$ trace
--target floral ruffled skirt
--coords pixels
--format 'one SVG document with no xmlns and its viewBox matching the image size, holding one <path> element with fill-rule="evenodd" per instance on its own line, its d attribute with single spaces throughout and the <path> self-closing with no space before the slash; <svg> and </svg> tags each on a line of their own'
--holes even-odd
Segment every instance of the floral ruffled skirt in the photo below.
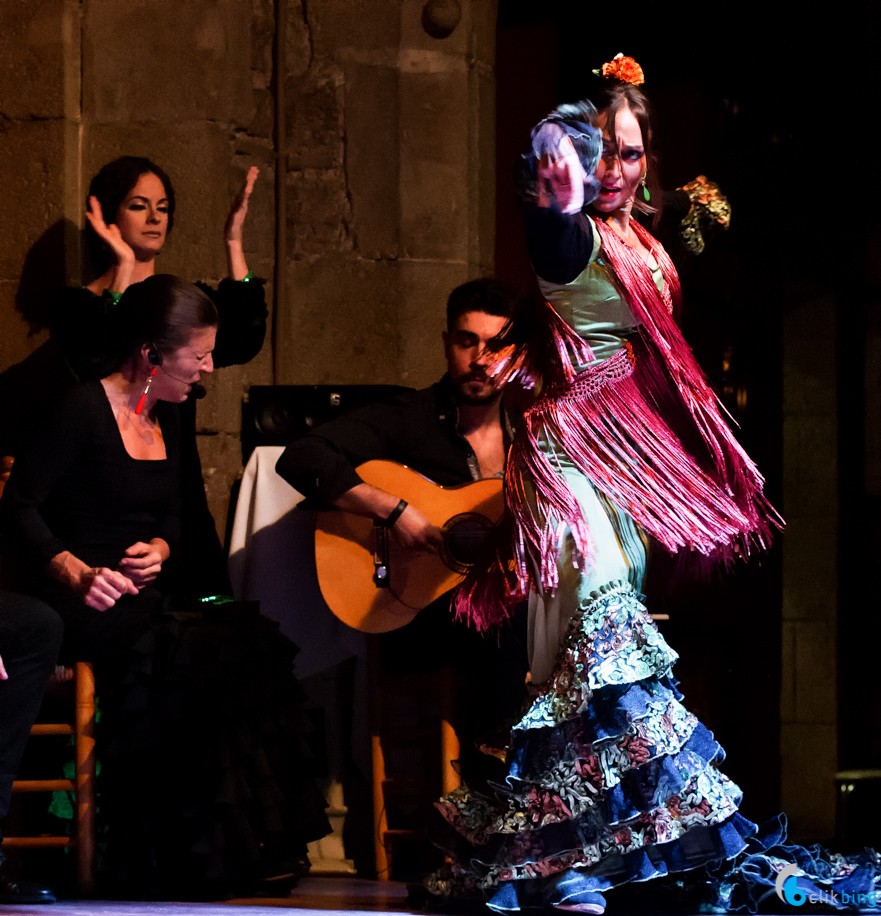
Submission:
<svg viewBox="0 0 881 916">
<path fill-rule="evenodd" d="M 725 753 L 712 734 L 684 706 L 671 668 L 678 657 L 665 641 L 631 585 L 617 581 L 598 590 L 572 620 L 552 677 L 538 688 L 531 706 L 513 730 L 505 761 L 487 761 L 486 772 L 435 803 L 444 823 L 435 839 L 451 854 L 451 862 L 426 880 L 429 891 L 440 896 L 482 896 L 489 907 L 502 912 L 578 901 L 614 886 L 677 873 L 733 858 L 744 850 L 757 827 L 738 813 L 741 790 L 717 768 Z"/>
<path fill-rule="evenodd" d="M 678 658 L 658 630 L 633 587 L 622 580 L 597 589 L 570 623 L 553 675 L 536 689 L 532 703 L 512 731 L 504 758 L 487 755 L 465 775 L 465 784 L 435 803 L 440 816 L 432 837 L 451 856 L 447 864 L 426 879 L 427 890 L 440 897 L 481 900 L 498 913 L 559 906 L 603 907 L 602 891 L 628 886 L 636 894 L 640 882 L 663 878 L 647 887 L 653 911 L 666 910 L 717 913 L 775 913 L 807 903 L 806 911 L 881 912 L 881 855 L 873 849 L 846 856 L 816 846 L 806 847 L 788 842 L 783 814 L 759 827 L 740 814 L 741 790 L 717 768 L 725 754 L 711 732 L 684 707 L 671 667 Z"/>
</svg>

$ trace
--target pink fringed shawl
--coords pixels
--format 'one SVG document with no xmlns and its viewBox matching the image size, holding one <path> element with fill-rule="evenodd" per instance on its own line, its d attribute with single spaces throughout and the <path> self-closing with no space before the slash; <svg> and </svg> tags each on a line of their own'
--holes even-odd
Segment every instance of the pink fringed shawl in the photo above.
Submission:
<svg viewBox="0 0 881 916">
<path fill-rule="evenodd" d="M 527 414 L 510 453 L 506 473 L 506 501 L 513 525 L 513 564 L 500 553 L 495 556 L 495 569 L 468 576 L 454 599 L 456 614 L 482 630 L 506 618 L 511 604 L 535 587 L 552 594 L 558 584 L 557 560 L 562 540 L 571 531 L 579 569 L 590 564 L 594 546 L 580 507 L 555 462 L 555 453 L 562 453 L 608 498 L 629 513 L 645 531 L 673 553 L 686 548 L 725 562 L 765 547 L 784 522 L 763 495 L 763 478 L 722 417 L 723 406 L 709 384 L 673 317 L 681 293 L 676 271 L 664 248 L 634 220 L 630 225 L 657 260 L 666 282 L 660 292 L 646 263 L 603 222 L 596 220 L 604 254 L 641 329 L 635 344 L 575 375 L 571 358 L 582 365 L 593 359 L 589 347 L 546 302 L 548 322 L 562 360 L 562 377 L 551 382 Z"/>
</svg>

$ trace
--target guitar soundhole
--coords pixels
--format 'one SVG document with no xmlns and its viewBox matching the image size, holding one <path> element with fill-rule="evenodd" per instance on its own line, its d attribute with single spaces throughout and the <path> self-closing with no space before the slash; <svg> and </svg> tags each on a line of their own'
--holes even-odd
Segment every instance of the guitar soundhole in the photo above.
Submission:
<svg viewBox="0 0 881 916">
<path fill-rule="evenodd" d="M 472 513 L 463 513 L 449 519 L 444 528 L 445 539 L 442 554 L 442 560 L 451 570 L 464 575 L 480 556 L 482 547 L 486 542 L 489 532 L 493 526 L 491 521 L 483 515 Z"/>
</svg>

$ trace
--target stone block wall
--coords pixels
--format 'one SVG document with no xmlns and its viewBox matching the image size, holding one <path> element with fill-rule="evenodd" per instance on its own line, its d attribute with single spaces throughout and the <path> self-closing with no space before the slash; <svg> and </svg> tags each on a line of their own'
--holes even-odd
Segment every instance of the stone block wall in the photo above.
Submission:
<svg viewBox="0 0 881 916">
<path fill-rule="evenodd" d="M 495 184 L 493 176 L 494 136 L 493 102 L 494 4 L 462 3 L 462 22 L 446 40 L 434 39 L 422 29 L 422 0 L 394 4 L 337 2 L 310 3 L 306 19 L 298 3 L 291 4 L 286 30 L 284 137 L 279 144 L 288 166 L 282 213 L 286 214 L 285 309 L 277 315 L 276 380 L 281 383 L 378 383 L 427 384 L 443 370 L 440 334 L 447 293 L 457 284 L 492 269 Z"/>
<path fill-rule="evenodd" d="M 216 283 L 227 272 L 221 232 L 228 208 L 250 164 L 261 167 L 244 237 L 249 266 L 266 280 L 271 316 L 266 345 L 252 364 L 217 371 L 199 408 L 200 445 L 210 504 L 221 533 L 225 526 L 231 489 L 241 470 L 240 429 L 242 400 L 251 384 L 429 383 L 444 367 L 440 339 L 446 295 L 455 284 L 492 269 L 494 211 L 493 71 L 495 3 L 460 3 L 461 21 L 447 39 L 432 38 L 422 26 L 423 1 L 263 0 L 150 0 L 51 0 L 38 4 L 9 0 L 0 5 L 0 164 L 7 182 L 0 211 L 8 235 L 0 259 L 0 369 L 19 361 L 41 343 L 41 298 L 63 282 L 84 282 L 79 242 L 88 180 L 103 163 L 122 154 L 147 155 L 171 176 L 177 196 L 176 224 L 156 269 Z"/>
</svg>

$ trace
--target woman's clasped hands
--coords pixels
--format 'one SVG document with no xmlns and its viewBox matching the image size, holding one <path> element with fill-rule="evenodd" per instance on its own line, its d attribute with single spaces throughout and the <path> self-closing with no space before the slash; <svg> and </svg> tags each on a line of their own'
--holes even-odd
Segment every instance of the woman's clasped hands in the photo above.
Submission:
<svg viewBox="0 0 881 916">
<path fill-rule="evenodd" d="M 128 548 L 118 566 L 119 571 L 126 575 L 135 586 L 139 590 L 153 583 L 160 574 L 164 560 L 168 557 L 170 550 L 165 542 L 157 538 L 148 543 L 142 542 L 137 542 Z"/>
<path fill-rule="evenodd" d="M 127 549 L 117 568 L 101 567 L 88 568 L 81 574 L 80 585 L 84 603 L 89 607 L 101 611 L 112 608 L 123 595 L 134 595 L 155 581 L 161 572 L 163 563 L 169 554 L 168 546 L 159 538 L 151 542 L 136 542 Z"/>
<path fill-rule="evenodd" d="M 112 608 L 123 595 L 137 595 L 139 590 L 132 580 L 117 570 L 107 567 L 95 567 L 85 570 L 80 579 L 80 588 L 85 605 L 95 610 L 104 611 Z"/>
</svg>

